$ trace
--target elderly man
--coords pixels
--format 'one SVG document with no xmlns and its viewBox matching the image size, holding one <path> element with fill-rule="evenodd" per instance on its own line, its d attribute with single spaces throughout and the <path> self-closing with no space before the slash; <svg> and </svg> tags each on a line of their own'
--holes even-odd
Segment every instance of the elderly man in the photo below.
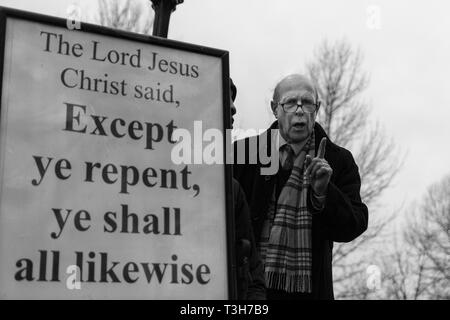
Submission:
<svg viewBox="0 0 450 320">
<path fill-rule="evenodd" d="M 256 148 L 248 147 L 253 144 L 266 149 L 271 144 L 270 150 L 258 150 L 259 155 L 275 150 L 277 158 L 272 154 L 270 159 L 279 159 L 279 168 L 274 175 L 261 175 L 261 168 L 265 166 L 259 161 L 255 164 L 235 164 L 234 175 L 243 188 L 250 206 L 253 227 L 264 264 L 268 299 L 333 299 L 332 272 L 332 252 L 333 242 L 347 242 L 353 240 L 366 230 L 368 221 L 368 210 L 365 204 L 361 201 L 360 188 L 361 183 L 357 165 L 349 151 L 331 142 L 321 126 L 315 121 L 320 105 L 317 92 L 312 83 L 304 76 L 295 74 L 286 77 L 278 83 L 274 91 L 271 107 L 276 120 L 268 131 L 259 136 L 249 138 L 245 140 L 247 154 Z M 235 148 L 235 154 L 240 150 Z"/>
</svg>

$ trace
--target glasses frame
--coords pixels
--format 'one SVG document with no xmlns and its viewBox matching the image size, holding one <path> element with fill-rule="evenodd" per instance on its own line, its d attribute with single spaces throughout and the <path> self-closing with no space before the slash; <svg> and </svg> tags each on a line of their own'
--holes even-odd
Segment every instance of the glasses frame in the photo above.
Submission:
<svg viewBox="0 0 450 320">
<path fill-rule="evenodd" d="M 300 107 L 303 113 L 307 113 L 310 114 L 315 112 L 320 108 L 321 102 L 321 101 L 316 102 L 318 103 L 313 103 L 314 107 L 315 105 L 315 110 L 311 112 L 308 112 L 303 109 L 303 104 L 299 103 L 299 101 L 298 99 L 296 103 L 297 107 L 295 110 L 296 111 L 287 111 L 285 108 L 285 106 L 287 102 L 282 103 L 278 102 L 278 105 L 280 105 L 285 113 L 297 113 L 299 107 Z"/>
</svg>

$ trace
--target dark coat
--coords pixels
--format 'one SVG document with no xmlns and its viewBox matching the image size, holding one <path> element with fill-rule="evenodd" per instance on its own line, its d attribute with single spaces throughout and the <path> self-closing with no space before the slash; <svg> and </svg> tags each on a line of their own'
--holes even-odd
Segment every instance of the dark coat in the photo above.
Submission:
<svg viewBox="0 0 450 320">
<path fill-rule="evenodd" d="M 236 231 L 235 235 L 236 239 L 237 280 L 238 299 L 249 300 L 262 300 L 266 299 L 265 290 L 264 269 L 258 252 L 256 246 L 250 218 L 250 211 L 243 191 L 239 183 L 233 178 L 233 198 L 235 219 Z"/>
<path fill-rule="evenodd" d="M 357 166 L 351 153 L 347 150 L 331 142 L 322 127 L 316 123 L 314 128 L 315 132 L 315 143 L 316 155 L 320 141 L 323 137 L 327 137 L 325 156 L 333 171 L 327 192 L 326 204 L 323 210 L 313 215 L 312 230 L 312 254 L 313 258 L 312 265 L 312 297 L 316 299 L 333 299 L 332 260 L 332 254 L 333 242 L 347 242 L 351 241 L 360 235 L 367 229 L 368 221 L 368 209 L 361 199 L 360 194 L 361 181 Z M 246 195 L 250 208 L 253 228 L 255 235 L 255 239 L 259 240 L 276 180 L 276 175 L 260 175 L 260 169 L 265 166 L 258 161 L 255 164 L 234 164 L 234 176 L 240 183 Z M 246 147 L 246 160 L 248 161 L 251 150 L 248 146 L 249 142 L 257 143 L 257 149 L 263 148 L 265 153 L 270 156 L 270 143 L 274 143 L 274 139 L 269 130 L 259 136 L 252 137 L 245 139 Z M 269 129 L 276 129 L 279 123 L 275 122 Z M 239 141 L 235 144 L 235 163 L 238 150 L 236 148 Z M 310 200 L 307 204 L 312 211 Z"/>
</svg>

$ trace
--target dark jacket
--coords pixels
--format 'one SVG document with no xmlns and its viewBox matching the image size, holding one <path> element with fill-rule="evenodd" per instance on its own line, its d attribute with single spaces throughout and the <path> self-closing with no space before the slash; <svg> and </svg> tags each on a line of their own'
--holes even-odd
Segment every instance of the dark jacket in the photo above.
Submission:
<svg viewBox="0 0 450 320">
<path fill-rule="evenodd" d="M 333 169 L 333 173 L 328 187 L 325 208 L 313 216 L 312 243 L 313 247 L 312 276 L 312 297 L 316 299 L 333 299 L 332 264 L 332 254 L 333 242 L 349 242 L 356 238 L 367 229 L 368 221 L 368 209 L 361 199 L 360 194 L 361 182 L 357 166 L 351 153 L 347 150 L 331 142 L 321 126 L 316 123 L 314 128 L 315 132 L 315 142 L 316 154 L 322 137 L 327 137 L 325 158 Z M 259 241 L 263 224 L 265 220 L 270 199 L 277 179 L 277 175 L 261 175 L 260 170 L 263 166 L 258 160 L 256 164 L 234 164 L 234 176 L 240 183 L 246 195 L 250 208 L 252 222 L 255 238 Z M 257 143 L 257 149 L 264 148 L 263 152 L 270 156 L 270 143 L 275 143 L 274 139 L 269 130 L 259 136 L 252 137 L 245 139 L 246 147 L 246 160 L 250 159 L 252 148 L 248 148 L 250 142 Z M 276 129 L 279 123 L 275 122 L 269 129 Z M 239 152 L 235 143 L 235 153 Z M 312 208 L 309 200 L 307 205 Z"/>
<path fill-rule="evenodd" d="M 261 300 L 265 299 L 265 283 L 263 266 L 259 254 L 257 250 L 251 223 L 249 208 L 243 191 L 239 183 L 233 178 L 233 193 L 236 233 L 236 247 L 238 299 Z"/>
</svg>

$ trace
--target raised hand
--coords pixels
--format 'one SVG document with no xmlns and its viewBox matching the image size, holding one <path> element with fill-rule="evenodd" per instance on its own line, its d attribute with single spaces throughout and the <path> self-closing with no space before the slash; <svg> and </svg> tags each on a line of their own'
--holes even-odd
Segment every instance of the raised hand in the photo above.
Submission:
<svg viewBox="0 0 450 320">
<path fill-rule="evenodd" d="M 316 157 L 312 159 L 309 155 L 306 156 L 306 160 L 307 168 L 305 174 L 309 175 L 311 183 L 311 186 L 316 195 L 321 196 L 325 195 L 333 170 L 325 159 L 325 151 L 327 139 L 324 137 L 321 141 L 318 149 L 318 153 Z"/>
</svg>

